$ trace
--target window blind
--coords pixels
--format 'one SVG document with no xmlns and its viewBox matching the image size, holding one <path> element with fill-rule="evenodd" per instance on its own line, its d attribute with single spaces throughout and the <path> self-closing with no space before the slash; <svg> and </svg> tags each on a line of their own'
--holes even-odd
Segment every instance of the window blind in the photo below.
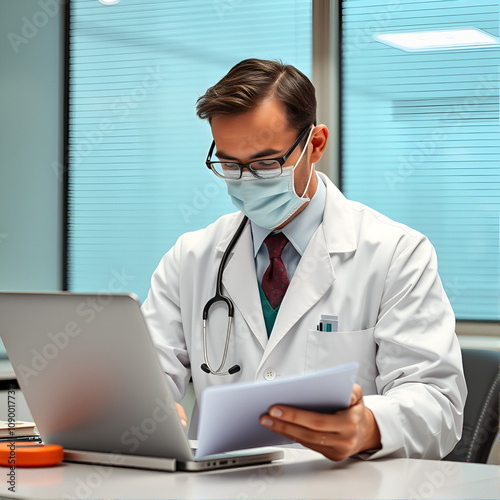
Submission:
<svg viewBox="0 0 500 500">
<path fill-rule="evenodd" d="M 282 60 L 298 67 L 307 75 L 311 75 L 311 0 L 213 0 L 123 0 L 116 5 L 106 6 L 95 0 L 72 0 L 70 14 L 68 242 L 68 282 L 70 291 L 135 292 L 142 301 L 148 293 L 151 275 L 163 255 L 182 233 L 204 227 L 225 213 L 236 211 L 225 190 L 225 183 L 208 170 L 204 163 L 212 139 L 209 126 L 195 116 L 195 100 L 239 61 L 251 57 Z"/>
<path fill-rule="evenodd" d="M 377 41 L 377 34 L 476 28 L 498 38 L 500 5 L 498 0 L 471 2 L 464 0 L 419 0 L 397 1 L 375 0 L 344 0 L 342 4 L 342 188 L 347 197 L 363 202 L 395 220 L 405 223 L 427 235 L 437 250 L 441 278 L 458 319 L 500 321 L 500 254 L 499 250 L 500 202 L 499 72 L 500 51 L 498 44 L 492 47 L 408 52 Z"/>
</svg>

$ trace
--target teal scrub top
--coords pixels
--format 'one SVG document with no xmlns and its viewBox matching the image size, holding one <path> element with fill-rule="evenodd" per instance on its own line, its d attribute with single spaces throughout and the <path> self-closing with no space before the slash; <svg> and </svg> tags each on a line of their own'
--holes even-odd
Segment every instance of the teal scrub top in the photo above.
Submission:
<svg viewBox="0 0 500 500">
<path fill-rule="evenodd" d="M 260 299 L 262 304 L 263 314 L 265 322 L 267 333 L 268 339 L 270 336 L 273 328 L 280 306 L 280 305 L 275 309 L 273 309 L 268 300 L 264 292 L 260 283 L 259 282 L 259 287 Z"/>
</svg>

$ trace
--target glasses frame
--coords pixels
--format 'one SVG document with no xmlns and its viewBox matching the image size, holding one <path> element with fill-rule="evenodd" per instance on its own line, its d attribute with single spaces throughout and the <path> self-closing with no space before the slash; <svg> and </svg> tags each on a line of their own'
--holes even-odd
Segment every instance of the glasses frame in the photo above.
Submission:
<svg viewBox="0 0 500 500">
<path fill-rule="evenodd" d="M 307 126 L 300 134 L 290 148 L 282 158 L 264 158 L 257 160 L 253 160 L 246 164 L 239 163 L 234 161 L 228 162 L 238 166 L 239 168 L 239 177 L 226 177 L 218 173 L 213 167 L 213 163 L 225 163 L 218 161 L 210 161 L 215 147 L 215 141 L 213 140 L 205 162 L 207 167 L 219 177 L 226 179 L 237 180 L 241 179 L 244 167 L 257 178 L 261 179 L 262 177 L 256 174 L 256 171 L 250 165 L 255 162 L 264 160 L 269 161 L 275 161 L 279 163 L 281 168 L 281 172 L 277 177 L 281 175 L 283 166 L 309 130 L 310 130 L 311 126 Z"/>
</svg>

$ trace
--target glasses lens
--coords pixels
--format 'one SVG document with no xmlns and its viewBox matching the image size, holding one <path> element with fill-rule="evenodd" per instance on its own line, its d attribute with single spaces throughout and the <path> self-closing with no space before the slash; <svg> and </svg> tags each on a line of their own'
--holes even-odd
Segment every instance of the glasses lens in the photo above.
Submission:
<svg viewBox="0 0 500 500">
<path fill-rule="evenodd" d="M 255 175 L 260 178 L 269 178 L 276 177 L 280 176 L 282 172 L 282 168 L 279 162 L 275 160 L 260 160 L 249 163 L 249 167 L 252 172 Z"/>
<path fill-rule="evenodd" d="M 239 179 L 241 175 L 241 171 L 239 165 L 235 163 L 225 162 L 211 162 L 211 167 L 214 172 L 221 177 L 232 179 Z"/>
<path fill-rule="evenodd" d="M 280 176 L 282 172 L 282 168 L 279 162 L 275 160 L 259 160 L 250 163 L 248 167 L 243 167 L 243 172 L 247 171 L 249 175 L 259 178 L 271 178 Z M 242 172 L 238 163 L 226 162 L 211 162 L 210 165 L 213 171 L 219 176 L 228 179 L 241 179 Z"/>
</svg>

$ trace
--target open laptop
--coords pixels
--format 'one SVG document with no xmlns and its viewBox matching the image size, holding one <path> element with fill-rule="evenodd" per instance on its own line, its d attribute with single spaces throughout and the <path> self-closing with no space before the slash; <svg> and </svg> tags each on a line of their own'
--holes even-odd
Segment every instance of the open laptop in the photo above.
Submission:
<svg viewBox="0 0 500 500">
<path fill-rule="evenodd" d="M 282 458 L 283 451 L 266 450 L 250 453 L 238 452 L 198 458 L 191 448 L 180 421 L 171 392 L 140 310 L 140 303 L 134 295 L 57 293 L 0 292 L 0 335 L 30 410 L 44 442 L 62 445 L 65 449 L 65 460 L 168 470 L 182 470 L 197 471 L 263 463 Z"/>
</svg>

